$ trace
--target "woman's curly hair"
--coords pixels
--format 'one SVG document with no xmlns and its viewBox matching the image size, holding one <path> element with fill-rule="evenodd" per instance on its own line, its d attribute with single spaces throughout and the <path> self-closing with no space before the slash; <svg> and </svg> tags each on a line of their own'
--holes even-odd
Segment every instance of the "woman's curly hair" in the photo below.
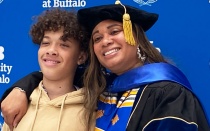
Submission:
<svg viewBox="0 0 210 131">
<path fill-rule="evenodd" d="M 64 41 L 68 40 L 69 38 L 73 38 L 81 43 L 81 45 L 80 45 L 82 50 L 87 50 L 88 46 L 89 38 L 87 32 L 78 24 L 77 19 L 76 12 L 74 11 L 69 11 L 62 9 L 58 8 L 55 8 L 44 11 L 43 13 L 36 17 L 34 17 L 36 23 L 32 25 L 30 32 L 30 34 L 32 38 L 33 43 L 38 44 L 40 44 L 44 36 L 45 31 L 57 31 L 61 29 L 62 28 L 64 29 L 62 39 Z"/>
</svg>

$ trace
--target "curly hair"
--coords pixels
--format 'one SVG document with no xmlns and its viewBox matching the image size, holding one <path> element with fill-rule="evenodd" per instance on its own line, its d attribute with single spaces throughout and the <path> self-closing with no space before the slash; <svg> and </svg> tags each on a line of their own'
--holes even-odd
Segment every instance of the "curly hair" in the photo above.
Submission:
<svg viewBox="0 0 210 131">
<path fill-rule="evenodd" d="M 30 34 L 32 38 L 33 43 L 38 44 L 40 44 L 44 36 L 45 31 L 57 31 L 61 29 L 62 28 L 64 29 L 62 39 L 64 41 L 68 40 L 70 38 L 74 38 L 74 39 L 79 41 L 81 45 L 80 45 L 82 50 L 86 50 L 88 48 L 88 44 L 89 40 L 88 34 L 83 28 L 83 27 L 78 24 L 77 19 L 76 12 L 72 10 L 73 11 L 68 11 L 63 9 L 57 8 L 52 8 L 54 9 L 49 9 L 45 11 L 41 14 L 39 16 L 35 16 L 35 24 L 32 25 L 30 32 Z"/>
</svg>

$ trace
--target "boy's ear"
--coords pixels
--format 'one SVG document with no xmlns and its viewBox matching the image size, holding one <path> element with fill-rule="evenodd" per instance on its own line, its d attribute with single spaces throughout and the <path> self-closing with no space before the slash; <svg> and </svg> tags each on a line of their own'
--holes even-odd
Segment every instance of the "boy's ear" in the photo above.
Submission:
<svg viewBox="0 0 210 131">
<path fill-rule="evenodd" d="M 88 57 L 88 54 L 85 52 L 81 52 L 77 63 L 79 65 L 84 64 Z"/>
</svg>

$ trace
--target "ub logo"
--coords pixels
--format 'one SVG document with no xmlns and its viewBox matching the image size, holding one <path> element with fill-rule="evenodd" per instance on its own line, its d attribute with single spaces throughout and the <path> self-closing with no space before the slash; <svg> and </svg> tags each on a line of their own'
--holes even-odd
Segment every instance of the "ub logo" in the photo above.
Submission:
<svg viewBox="0 0 210 131">
<path fill-rule="evenodd" d="M 158 1 L 156 0 L 147 0 L 146 2 L 143 0 L 132 0 L 137 3 L 141 6 L 145 5 L 152 6 L 150 5 L 154 3 Z"/>
<path fill-rule="evenodd" d="M 0 46 L 0 60 L 3 60 L 4 58 L 4 53 L 3 55 L 4 49 L 4 47 Z"/>
</svg>

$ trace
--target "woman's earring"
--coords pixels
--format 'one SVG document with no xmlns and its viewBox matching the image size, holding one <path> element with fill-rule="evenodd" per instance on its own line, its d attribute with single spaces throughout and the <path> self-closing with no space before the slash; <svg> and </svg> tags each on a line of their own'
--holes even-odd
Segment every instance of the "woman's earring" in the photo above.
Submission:
<svg viewBox="0 0 210 131">
<path fill-rule="evenodd" d="M 78 65 L 81 65 L 85 63 L 85 61 L 86 60 L 82 59 L 78 62 Z"/>
<path fill-rule="evenodd" d="M 137 48 L 137 53 L 139 60 L 140 58 L 142 62 L 144 62 L 146 58 L 144 55 L 141 55 L 141 52 L 138 46 Z"/>
</svg>

